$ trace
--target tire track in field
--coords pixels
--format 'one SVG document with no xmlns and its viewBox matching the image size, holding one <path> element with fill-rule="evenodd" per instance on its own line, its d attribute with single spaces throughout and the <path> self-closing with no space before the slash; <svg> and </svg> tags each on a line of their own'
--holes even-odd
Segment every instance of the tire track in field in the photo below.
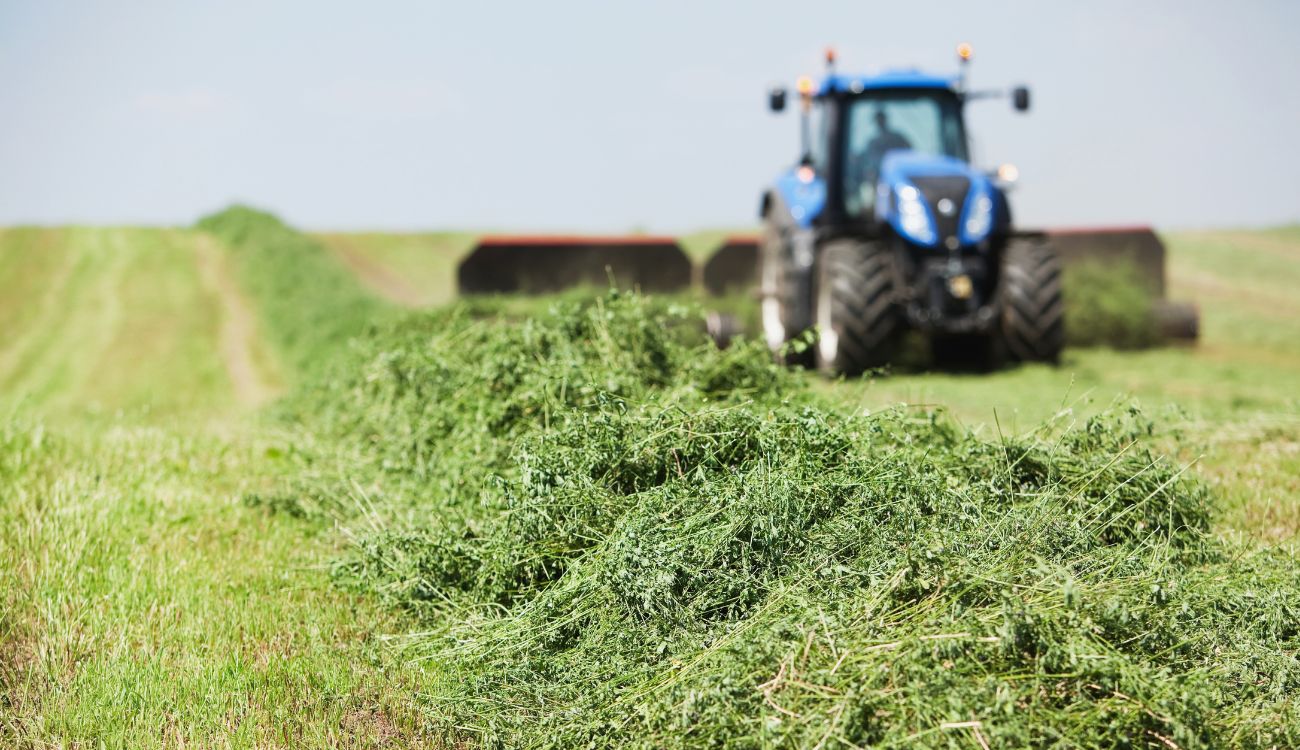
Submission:
<svg viewBox="0 0 1300 750">
<path fill-rule="evenodd" d="M 205 234 L 195 234 L 194 239 L 195 258 L 203 285 L 217 301 L 219 312 L 218 351 L 231 381 L 237 400 L 247 406 L 257 406 L 264 403 L 275 395 L 278 389 L 257 364 L 254 351 L 258 339 L 256 319 L 231 274 L 225 253 L 215 239 Z"/>
</svg>

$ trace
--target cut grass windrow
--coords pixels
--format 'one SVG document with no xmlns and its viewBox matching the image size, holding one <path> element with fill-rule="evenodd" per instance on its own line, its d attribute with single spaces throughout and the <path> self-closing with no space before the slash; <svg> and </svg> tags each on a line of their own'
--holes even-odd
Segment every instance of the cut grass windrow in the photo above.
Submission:
<svg viewBox="0 0 1300 750">
<path fill-rule="evenodd" d="M 1300 568 L 1287 552 L 1233 546 L 1210 534 L 1216 498 L 1181 465 L 1154 453 L 1155 427 L 1136 409 L 1118 408 L 1076 427 L 1047 427 L 1026 435 L 979 439 L 936 411 L 852 412 L 810 391 L 751 342 L 718 352 L 704 340 L 691 310 L 613 293 L 591 303 L 564 303 L 524 321 L 480 320 L 468 306 L 415 315 L 357 341 L 351 362 L 309 385 L 285 406 L 285 417 L 330 450 L 298 452 L 298 478 L 250 501 L 299 513 L 348 518 L 353 488 L 362 487 L 368 511 L 353 523 L 354 550 L 334 568 L 337 579 L 423 617 L 428 629 L 406 647 L 429 671 L 422 700 L 447 742 L 473 741 L 491 747 L 901 746 L 987 743 L 991 746 L 1290 746 L 1300 741 Z"/>
</svg>

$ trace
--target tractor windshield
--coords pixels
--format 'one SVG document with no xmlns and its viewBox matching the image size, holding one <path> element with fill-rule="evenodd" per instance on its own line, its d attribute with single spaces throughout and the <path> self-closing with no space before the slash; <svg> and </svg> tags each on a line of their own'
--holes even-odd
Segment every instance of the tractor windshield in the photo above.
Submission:
<svg viewBox="0 0 1300 750">
<path fill-rule="evenodd" d="M 894 150 L 910 150 L 923 154 L 948 156 L 967 161 L 967 149 L 959 100 L 947 90 L 917 90 L 867 92 L 850 100 L 846 115 L 844 190 L 846 209 L 851 216 L 864 216 L 872 210 L 881 163 L 885 154 Z"/>
</svg>

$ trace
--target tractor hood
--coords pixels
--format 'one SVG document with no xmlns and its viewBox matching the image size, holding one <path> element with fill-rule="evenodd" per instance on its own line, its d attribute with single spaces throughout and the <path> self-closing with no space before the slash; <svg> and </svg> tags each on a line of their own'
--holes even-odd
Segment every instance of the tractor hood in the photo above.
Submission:
<svg viewBox="0 0 1300 750">
<path fill-rule="evenodd" d="M 955 158 L 922 154 L 912 151 L 892 151 L 885 155 L 881 165 L 876 204 L 877 219 L 890 224 L 899 235 L 918 245 L 952 250 L 982 243 L 995 229 L 996 217 L 1001 213 L 995 209 L 1002 196 L 986 174 Z"/>
</svg>

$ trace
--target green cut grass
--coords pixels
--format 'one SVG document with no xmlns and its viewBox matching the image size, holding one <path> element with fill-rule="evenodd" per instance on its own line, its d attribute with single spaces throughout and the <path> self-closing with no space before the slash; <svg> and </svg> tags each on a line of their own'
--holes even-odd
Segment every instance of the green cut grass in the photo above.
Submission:
<svg viewBox="0 0 1300 750">
<path fill-rule="evenodd" d="M 1300 489 L 1295 468 L 1300 457 L 1300 402 L 1295 385 L 1300 379 L 1300 314 L 1293 295 L 1300 282 L 1300 233 L 1294 227 L 1259 231 L 1226 231 L 1167 234 L 1169 297 L 1199 305 L 1202 336 L 1196 344 L 1117 353 L 1109 347 L 1069 348 L 1060 367 L 1028 366 L 982 375 L 941 372 L 896 372 L 888 377 L 813 385 L 835 399 L 873 411 L 898 405 L 942 406 L 965 425 L 989 434 L 1001 427 L 1012 432 L 1026 431 L 1065 410 L 1065 417 L 1080 422 L 1118 400 L 1137 399 L 1166 425 L 1179 427 L 1178 436 L 1164 445 L 1185 461 L 1199 460 L 1200 470 L 1228 496 L 1231 510 L 1221 519 L 1224 524 L 1273 541 L 1300 537 Z M 739 297 L 705 303 L 734 315 L 752 331 L 758 327 L 754 300 Z M 424 275 L 403 264 L 399 270 L 405 277 L 435 279 L 444 274 L 441 288 L 451 288 L 453 268 L 443 259 L 430 260 Z M 694 258 L 701 261 L 727 233 L 701 231 L 682 240 Z M 507 300 L 488 304 L 517 318 L 544 311 L 549 301 Z M 1132 322 L 1138 303 L 1117 306 L 1120 332 L 1141 334 L 1143 321 Z M 419 248 L 419 236 L 389 235 L 384 243 Z M 414 265 L 434 255 L 414 250 L 404 256 L 404 264 Z M 367 256 L 383 265 L 382 253 Z M 1103 289 L 1113 280 L 1099 279 Z"/>
<path fill-rule="evenodd" d="M 308 373 L 328 362 L 353 336 L 390 313 L 390 307 L 375 296 L 366 292 L 351 273 L 338 264 L 320 243 L 282 223 L 273 215 L 243 206 L 235 206 L 202 219 L 197 227 L 218 237 L 229 247 L 238 278 L 260 313 L 269 341 L 292 373 Z"/>
<path fill-rule="evenodd" d="M 1137 349 L 1148 348 L 1160 343 L 1160 334 L 1154 308 L 1156 300 L 1141 282 L 1139 273 L 1132 264 L 1085 262 L 1064 270 L 1062 282 L 1065 311 L 1065 333 L 1068 346 L 1108 346 L 1119 349 Z"/>
<path fill-rule="evenodd" d="M 358 342 L 354 363 L 302 394 L 294 424 L 351 447 L 347 485 L 365 487 L 367 506 L 352 522 L 355 549 L 335 569 L 340 582 L 403 608 L 428 622 L 428 632 L 410 647 L 430 669 L 422 701 L 443 740 L 506 747 L 636 746 L 648 747 L 925 744 L 1038 746 L 1066 744 L 1272 747 L 1300 741 L 1298 567 L 1292 553 L 1222 540 L 1210 532 L 1223 507 L 1184 465 L 1158 453 L 1163 437 L 1138 409 L 1125 407 L 1077 423 L 1061 420 L 1026 432 L 974 435 L 934 410 L 890 410 L 870 415 L 809 390 L 803 377 L 774 368 L 762 346 L 743 342 L 721 353 L 706 342 L 689 310 L 615 293 L 592 304 L 565 303 L 520 324 L 477 319 L 464 309 L 417 316 Z M 294 483 L 255 500 L 302 515 L 343 512 L 339 478 L 298 472 Z"/>
</svg>

